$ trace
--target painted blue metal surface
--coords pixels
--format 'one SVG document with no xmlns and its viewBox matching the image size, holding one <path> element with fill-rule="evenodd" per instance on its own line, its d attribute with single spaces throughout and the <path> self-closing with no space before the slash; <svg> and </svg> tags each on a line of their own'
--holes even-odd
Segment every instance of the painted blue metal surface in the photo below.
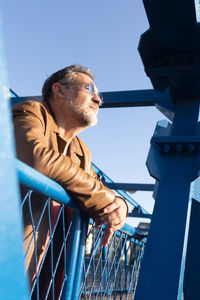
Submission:
<svg viewBox="0 0 200 300">
<path fill-rule="evenodd" d="M 69 241 L 69 246 L 68 244 L 69 249 L 69 253 L 72 253 L 72 255 L 68 255 L 67 259 L 66 272 L 65 277 L 66 275 L 66 282 L 64 286 L 61 298 L 63 300 L 70 300 L 72 299 L 74 280 L 75 282 L 76 267 L 78 259 L 80 240 L 82 224 L 82 219 L 79 213 L 75 212 L 74 211 L 72 225 Z"/>
<path fill-rule="evenodd" d="M 0 174 L 0 189 L 1 193 L 0 202 L 1 207 L 0 220 L 0 286 L 1 284 L 0 293 L 0 299 L 7 299 L 12 300 L 16 299 L 16 294 L 18 299 L 27 299 L 28 293 L 28 287 L 24 272 L 23 248 L 22 243 L 22 226 L 19 214 L 19 193 L 14 165 L 14 147 L 9 103 L 8 99 L 9 91 L 7 87 L 7 77 L 4 50 L 2 27 L 2 19 L 0 18 L 0 78 L 0 128 L 1 126 L 0 135 L 0 163 L 1 167 Z"/>
<path fill-rule="evenodd" d="M 91 296 L 97 292 L 96 280 L 102 282 L 98 286 L 99 292 L 109 299 L 110 295 L 122 295 L 131 294 L 134 292 L 141 261 L 145 244 L 144 235 L 138 233 L 136 229 L 127 224 L 124 225 L 121 232 L 115 232 L 114 241 L 124 241 L 118 244 L 117 248 L 109 245 L 108 258 L 105 254 L 105 248 L 100 245 L 105 226 L 96 229 L 93 220 L 89 220 L 92 227 L 93 241 L 93 250 L 90 254 L 91 264 L 87 265 L 88 259 L 85 255 L 85 246 L 89 241 L 87 232 L 88 224 L 88 217 L 78 211 L 75 212 L 70 225 L 67 225 L 65 215 L 66 214 L 64 205 L 60 206 L 56 219 L 52 225 L 51 204 L 52 199 L 48 195 L 55 195 L 54 200 L 61 199 L 59 195 L 60 192 L 56 186 L 53 193 L 54 185 L 49 189 L 52 193 L 47 193 L 44 189 L 44 195 L 47 197 L 42 197 L 44 204 L 41 214 L 37 222 L 34 221 L 34 202 L 40 199 L 31 184 L 33 181 L 33 177 L 22 176 L 24 183 L 29 188 L 23 193 L 22 206 L 22 211 L 27 213 L 26 208 L 28 208 L 31 220 L 33 236 L 29 242 L 29 246 L 26 245 L 25 260 L 31 254 L 35 260 L 35 266 L 34 275 L 30 282 L 30 299 L 41 299 L 49 297 L 53 299 L 57 299 L 57 285 L 62 286 L 59 292 L 62 299 L 79 299 L 80 293 L 85 297 L 89 290 Z M 37 235 L 39 238 L 41 223 L 46 212 L 48 212 L 49 234 L 48 242 L 45 247 L 45 252 L 42 260 L 38 259 L 37 252 Z M 99 257 L 99 263 L 104 273 L 102 280 L 98 270 L 96 255 L 99 251 L 103 254 Z M 27 168 L 30 168 L 30 173 L 32 172 L 39 176 L 43 176 L 31 168 L 22 164 L 21 167 L 21 172 L 27 174 Z M 58 228 L 62 231 L 62 239 L 61 243 L 54 238 Z M 82 275 L 82 271 L 85 267 L 85 262 L 87 266 L 87 279 Z M 58 248 L 57 243 L 60 243 L 59 255 L 54 255 L 54 248 Z M 61 284 L 57 279 L 56 275 L 61 272 L 63 275 Z M 90 284 L 93 275 L 91 275 L 91 267 L 96 279 L 92 281 L 92 290 Z M 34 255 L 30 253 L 31 249 L 34 243 Z M 111 255 L 114 248 L 116 253 L 112 259 Z M 43 188 L 37 187 L 37 190 L 43 193 Z M 106 278 L 109 278 L 110 283 L 108 288 Z M 63 265 L 61 270 L 57 267 L 60 263 Z M 85 281 L 84 289 L 80 289 Z M 61 220 L 63 226 L 58 226 Z M 102 292 L 102 287 L 107 287 Z M 48 184 L 53 184 L 50 180 Z M 50 261 L 49 259 L 48 252 L 50 255 Z M 133 264 L 135 257 L 137 258 Z M 124 262 L 124 255 L 125 257 L 125 265 Z M 106 264 L 104 269 L 104 262 Z M 48 274 L 46 272 L 48 267 Z M 121 279 L 119 280 L 119 274 Z M 134 279 L 132 283 L 131 279 Z"/>
<path fill-rule="evenodd" d="M 150 174 L 158 181 L 158 187 L 155 196 L 155 206 L 146 249 L 136 294 L 135 300 L 160 299 L 161 295 L 163 300 L 168 299 L 173 300 L 180 299 L 182 292 L 181 285 L 185 263 L 185 257 L 187 242 L 187 236 L 189 224 L 190 208 L 190 187 L 191 183 L 197 176 L 200 165 L 200 156 L 198 151 L 192 151 L 183 145 L 183 143 L 190 145 L 197 132 L 196 130 L 198 118 L 198 102 L 193 102 L 193 106 L 189 101 L 181 105 L 179 102 L 175 111 L 174 123 L 164 127 L 157 125 L 154 136 L 151 142 L 152 143 L 147 162 Z M 175 139 L 177 136 L 182 138 L 177 139 L 178 148 L 174 147 Z M 189 133 L 191 137 L 191 141 L 188 139 Z M 163 148 L 163 144 L 169 146 Z M 184 122 L 187 118 L 188 122 Z M 184 136 L 188 138 L 184 140 Z M 166 143 L 164 141 L 166 136 Z"/>
<path fill-rule="evenodd" d="M 64 189 L 57 183 L 51 179 L 40 173 L 17 159 L 15 159 L 15 165 L 18 177 L 21 183 L 25 184 L 27 187 L 32 188 L 37 191 L 60 202 L 61 203 L 75 209 L 79 210 L 79 206 L 74 199 L 70 197 Z M 151 217 L 135 200 L 122 190 L 116 189 L 117 187 L 121 189 L 123 186 L 123 184 L 116 186 L 114 182 L 104 173 L 101 170 L 101 172 L 107 181 L 104 181 L 104 184 L 115 190 L 128 201 L 137 208 L 140 209 L 136 217 L 143 217 L 147 218 Z M 142 185 L 145 190 L 152 190 L 152 185 Z M 100 171 L 93 163 L 93 167 L 97 170 Z M 141 185 L 137 185 L 137 187 L 141 187 Z M 133 186 L 130 184 L 131 188 Z M 108 181 L 109 179 L 110 183 Z"/>
<path fill-rule="evenodd" d="M 156 102 L 157 104 L 161 103 L 171 101 L 171 96 L 169 90 L 165 90 L 167 91 L 161 93 L 159 92 L 155 92 L 155 91 L 151 89 L 148 89 L 144 90 L 137 90 L 110 92 L 102 92 L 103 97 L 104 101 L 103 105 L 99 108 L 110 108 L 119 107 L 150 106 L 154 106 Z M 15 104 L 21 101 L 31 100 L 42 101 L 42 96 L 36 96 L 20 97 L 16 95 L 16 96 L 11 98 L 12 105 L 13 104 Z"/>
<path fill-rule="evenodd" d="M 144 237 L 146 237 L 145 235 L 141 234 L 137 231 L 137 228 L 135 228 L 130 225 L 126 223 L 125 223 L 123 227 L 122 226 L 121 231 L 139 240 L 144 239 Z"/>
<path fill-rule="evenodd" d="M 74 283 L 72 297 L 73 300 L 77 300 L 79 299 L 81 283 L 82 281 L 82 272 L 84 264 L 85 257 L 86 243 L 88 228 L 89 219 L 85 216 L 81 215 L 82 221 L 82 228 L 81 233 L 79 250 L 77 258 L 76 266 L 76 270 Z"/>
<path fill-rule="evenodd" d="M 185 232 L 183 248 L 181 265 L 179 281 L 178 294 L 177 300 L 183 300 L 183 297 L 186 299 L 183 295 L 185 294 L 185 290 L 183 289 L 184 279 L 187 283 L 187 281 L 185 278 L 185 271 L 186 257 L 188 249 L 188 238 L 190 226 L 191 216 L 192 201 L 193 187 L 193 182 L 190 186 L 190 192 L 189 197 L 187 214 L 185 228 Z"/>
<path fill-rule="evenodd" d="M 191 217 L 189 232 L 187 252 L 185 269 L 184 282 L 184 288 L 183 286 L 184 294 L 184 299 L 187 300 L 194 299 L 198 299 L 200 294 L 199 276 L 200 272 L 200 261 L 199 257 L 200 247 L 200 240 L 198 230 L 199 226 L 200 214 L 200 178 L 198 177 L 192 184 L 191 196 L 192 200 Z"/>
<path fill-rule="evenodd" d="M 10 96 L 10 100 L 12 104 L 12 99 L 15 99 L 20 97 L 10 88 L 9 87 Z"/>
<path fill-rule="evenodd" d="M 137 90 L 110 92 L 103 92 L 102 94 L 104 99 L 104 103 L 102 107 L 103 108 L 124 107 L 131 107 L 138 106 L 136 107 L 145 106 L 153 106 L 160 103 L 166 102 L 170 102 L 171 100 L 171 96 L 169 90 L 167 90 L 164 92 L 160 93 L 150 89 L 145 89 L 147 90 Z"/>
<path fill-rule="evenodd" d="M 139 242 L 128 235 L 120 232 L 116 232 L 113 237 L 112 240 L 106 248 L 100 244 L 101 237 L 103 233 L 100 228 L 95 228 L 93 224 L 89 231 L 88 236 L 93 238 L 88 240 L 91 241 L 90 248 L 85 258 L 85 262 L 83 272 L 83 278 L 79 297 L 87 299 L 134 299 L 135 286 L 137 282 L 137 278 L 140 267 L 140 262 L 143 255 L 144 246 L 145 246 L 144 242 Z"/>
<path fill-rule="evenodd" d="M 158 0 L 143 0 L 148 19 L 151 28 L 141 36 L 139 47 L 139 51 L 143 61 L 147 75 L 149 76 L 156 91 L 163 91 L 167 88 L 170 88 L 171 95 L 174 102 L 174 97 L 185 98 L 195 98 L 199 96 L 200 90 L 198 82 L 200 78 L 199 67 L 199 48 L 200 44 L 199 35 L 200 29 L 196 20 L 195 6 L 194 1 L 189 1 L 185 0 L 181 1 L 181 7 L 179 1 L 167 0 L 169 1 L 162 2 Z"/>
<path fill-rule="evenodd" d="M 78 203 L 77 205 L 76 200 L 69 196 L 65 190 L 57 183 L 51 179 L 32 168 L 24 163 L 17 159 L 15 159 L 15 165 L 19 181 L 27 187 L 31 189 L 35 190 L 47 196 L 48 197 L 52 198 L 59 202 L 72 208 L 78 210 L 80 209 Z M 135 228 L 127 224 L 121 229 L 131 235 L 137 235 Z"/>
<path fill-rule="evenodd" d="M 73 198 L 69 197 L 69 196 L 65 190 L 57 183 L 51 179 L 32 168 L 21 161 L 17 159 L 15 159 L 15 165 L 17 172 L 18 178 L 20 182 L 26 185 L 26 186 L 38 191 L 47 196 L 55 199 L 59 201 L 59 202 L 68 206 L 75 209 L 79 209 L 79 206 Z"/>
<path fill-rule="evenodd" d="M 153 191 L 154 189 L 154 184 L 143 184 L 135 183 L 137 184 L 131 183 L 118 183 L 115 182 L 111 183 L 105 183 L 106 186 L 111 189 L 118 190 L 135 191 Z"/>
<path fill-rule="evenodd" d="M 193 192 L 191 183 L 198 175 L 200 167 L 200 137 L 198 120 L 200 93 L 200 61 L 199 57 L 200 39 L 200 29 L 198 23 L 198 17 L 199 2 L 183 0 L 180 7 L 179 1 L 170 0 L 166 1 L 152 0 L 143 0 L 150 27 L 140 38 L 139 51 L 144 64 L 146 73 L 150 78 L 155 90 L 162 92 L 169 88 L 173 105 L 173 114 L 172 124 L 163 127 L 158 124 L 151 142 L 151 147 L 148 157 L 147 164 L 150 174 L 157 180 L 154 194 L 155 204 L 151 226 L 135 299 L 140 300 L 155 299 L 169 300 L 181 299 L 183 290 L 183 282 L 188 233 L 190 221 L 191 199 Z"/>
<path fill-rule="evenodd" d="M 159 181 L 158 189 L 155 197 L 156 201 L 146 250 L 136 293 L 136 300 L 143 299 L 143 300 L 152 299 L 160 299 L 161 295 L 163 300 L 168 299 L 172 300 L 178 299 L 180 279 L 184 270 L 184 261 L 183 257 L 186 250 L 184 244 L 187 240 L 187 233 L 189 224 L 187 220 L 190 214 L 190 206 L 188 206 L 189 201 L 190 185 L 191 182 L 197 174 L 200 159 L 197 154 L 186 152 L 178 153 L 174 151 L 174 153 L 165 152 L 161 151 L 158 145 L 152 144 L 148 159 L 148 165 L 151 175 Z M 156 135 L 162 135 L 172 127 L 169 124 L 169 128 L 163 130 L 157 126 L 156 131 Z M 188 123 L 185 128 L 188 132 Z"/>
<path fill-rule="evenodd" d="M 106 108 L 127 107 L 133 107 L 154 106 L 164 114 L 169 120 L 173 120 L 173 105 L 171 95 L 168 89 L 161 93 L 146 89 L 148 90 L 119 91 L 115 92 L 102 92 L 103 97 L 104 101 L 103 105 L 99 108 Z M 11 94 L 12 96 L 11 101 L 12 105 L 16 104 L 19 102 L 29 100 L 42 101 L 42 96 L 36 96 L 20 97 L 11 90 Z"/>
<path fill-rule="evenodd" d="M 191 219 L 189 232 L 188 243 L 188 248 L 186 260 L 186 266 L 184 280 L 184 300 L 197 299 L 199 298 L 200 292 L 199 275 L 200 277 L 200 261 L 199 257 L 200 249 L 200 236 L 198 232 L 199 227 L 200 213 L 200 203 L 195 200 L 192 201 Z"/>
</svg>

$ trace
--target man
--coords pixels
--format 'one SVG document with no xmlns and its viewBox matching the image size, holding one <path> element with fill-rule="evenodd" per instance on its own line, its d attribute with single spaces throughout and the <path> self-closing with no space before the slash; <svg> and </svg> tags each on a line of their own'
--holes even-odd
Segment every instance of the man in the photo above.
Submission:
<svg viewBox="0 0 200 300">
<path fill-rule="evenodd" d="M 115 196 L 113 192 L 104 186 L 91 167 L 91 159 L 90 150 L 76 135 L 88 127 L 96 124 L 98 111 L 102 100 L 97 88 L 94 83 L 94 77 L 90 70 L 78 65 L 72 65 L 51 75 L 45 82 L 42 89 L 43 103 L 32 101 L 21 102 L 13 108 L 13 118 L 15 131 L 16 147 L 17 157 L 24 162 L 42 173 L 56 181 L 64 187 L 68 193 L 74 197 L 78 202 L 82 210 L 95 220 L 97 226 L 101 224 L 107 225 L 102 241 L 102 245 L 106 246 L 115 231 L 120 229 L 124 224 L 127 214 L 127 205 L 124 199 Z M 24 221 L 25 225 L 25 239 L 30 238 L 31 231 L 29 227 L 30 221 Z M 36 217 L 41 211 L 40 203 L 36 199 L 33 213 Z M 44 228 L 41 233 L 45 236 L 46 232 Z M 26 212 L 23 217 L 26 219 Z M 43 247 L 42 243 L 39 247 Z"/>
</svg>

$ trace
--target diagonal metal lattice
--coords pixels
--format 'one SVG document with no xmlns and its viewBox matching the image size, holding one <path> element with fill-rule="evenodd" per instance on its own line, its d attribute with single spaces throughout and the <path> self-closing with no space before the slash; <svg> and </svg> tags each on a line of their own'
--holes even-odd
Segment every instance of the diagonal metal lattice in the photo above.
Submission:
<svg viewBox="0 0 200 300">
<path fill-rule="evenodd" d="M 24 221 L 24 255 L 26 268 L 29 278 L 30 288 L 29 299 L 59 299 L 65 291 L 65 284 L 69 279 L 70 273 L 67 266 L 72 259 L 75 251 L 69 247 L 69 235 L 73 236 L 73 218 L 67 218 L 66 213 L 66 206 L 56 203 L 57 208 L 56 217 L 51 213 L 56 211 L 52 206 L 56 204 L 52 199 L 23 186 L 21 188 L 22 199 L 21 206 L 21 215 Z M 105 248 L 100 244 L 104 229 L 102 227 L 96 228 L 91 220 L 85 239 L 85 246 L 84 261 L 82 279 L 79 288 L 79 299 L 133 299 L 142 257 L 144 249 L 144 242 L 140 242 L 124 232 L 116 232 L 113 237 L 109 245 Z M 35 201 L 42 201 L 41 212 L 38 217 L 35 210 Z M 45 236 L 40 237 L 44 226 L 44 221 L 48 221 L 48 229 Z M 58 234 L 61 239 L 58 243 Z M 82 272 L 80 268 L 79 272 Z"/>
</svg>

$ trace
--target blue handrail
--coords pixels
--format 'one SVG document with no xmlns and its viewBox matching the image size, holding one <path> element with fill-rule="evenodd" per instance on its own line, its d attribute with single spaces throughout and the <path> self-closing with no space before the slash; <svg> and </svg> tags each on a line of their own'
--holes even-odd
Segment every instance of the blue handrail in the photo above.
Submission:
<svg viewBox="0 0 200 300">
<path fill-rule="evenodd" d="M 75 202 L 73 198 L 69 196 L 63 187 L 48 177 L 42 174 L 36 170 L 17 159 L 15 159 L 15 164 L 18 177 L 19 181 L 23 184 L 32 189 L 36 190 L 41 193 L 56 200 L 57 201 L 74 209 L 79 209 L 77 202 Z"/>
<path fill-rule="evenodd" d="M 67 194 L 67 193 L 63 187 L 48 177 L 42 174 L 31 167 L 27 165 L 21 161 L 17 159 L 15 159 L 15 163 L 18 176 L 20 182 L 31 188 L 40 192 L 47 196 L 52 198 L 59 202 L 72 208 L 77 209 L 79 210 L 79 206 L 75 200 Z M 136 207 L 137 207 L 141 208 L 143 212 L 147 213 L 140 205 L 125 192 L 120 190 L 117 190 L 118 194 L 119 194 L 123 197 L 130 203 Z M 106 174 L 101 171 L 106 178 L 106 180 L 111 180 L 108 182 L 112 182 L 112 181 Z M 95 170 L 99 170 L 93 163 L 93 167 L 95 166 Z"/>
<path fill-rule="evenodd" d="M 18 177 L 19 181 L 23 184 L 27 186 L 29 188 L 37 191 L 47 196 L 48 197 L 52 198 L 60 203 L 77 210 L 80 210 L 79 206 L 75 199 L 68 195 L 64 188 L 60 185 L 48 177 L 42 174 L 36 170 L 17 159 L 15 159 L 15 164 Z M 125 224 L 121 230 L 127 234 L 134 236 L 136 238 L 144 238 L 144 236 L 138 233 L 136 228 L 133 227 L 128 224 Z M 103 228 L 104 230 L 104 225 Z"/>
</svg>

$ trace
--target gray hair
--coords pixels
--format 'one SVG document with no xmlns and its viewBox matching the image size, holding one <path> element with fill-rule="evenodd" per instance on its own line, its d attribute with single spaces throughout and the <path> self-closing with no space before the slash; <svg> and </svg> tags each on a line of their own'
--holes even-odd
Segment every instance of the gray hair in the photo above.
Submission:
<svg viewBox="0 0 200 300">
<path fill-rule="evenodd" d="M 54 73 L 47 78 L 43 85 L 42 90 L 42 95 L 43 101 L 50 101 L 53 94 L 52 93 L 52 86 L 55 82 L 59 82 L 62 83 L 63 79 L 65 83 L 67 83 L 72 84 L 75 79 L 77 75 L 77 73 L 82 73 L 88 75 L 93 81 L 94 79 L 94 75 L 90 70 L 88 67 L 84 67 L 80 65 L 76 64 L 73 64 Z"/>
</svg>

